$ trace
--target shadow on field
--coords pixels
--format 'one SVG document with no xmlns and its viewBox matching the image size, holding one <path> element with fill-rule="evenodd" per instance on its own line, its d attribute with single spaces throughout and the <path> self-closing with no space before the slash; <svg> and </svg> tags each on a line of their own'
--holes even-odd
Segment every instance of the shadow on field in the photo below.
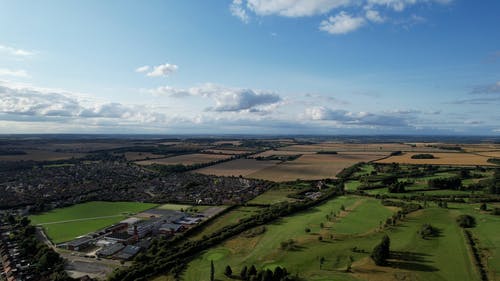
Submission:
<svg viewBox="0 0 500 281">
<path fill-rule="evenodd" d="M 425 258 L 430 256 L 429 254 L 413 252 L 401 251 L 391 251 L 390 255 L 391 259 L 389 262 L 389 266 L 400 269 L 419 271 L 432 272 L 439 271 L 436 267 L 428 265 L 429 261 Z"/>
</svg>

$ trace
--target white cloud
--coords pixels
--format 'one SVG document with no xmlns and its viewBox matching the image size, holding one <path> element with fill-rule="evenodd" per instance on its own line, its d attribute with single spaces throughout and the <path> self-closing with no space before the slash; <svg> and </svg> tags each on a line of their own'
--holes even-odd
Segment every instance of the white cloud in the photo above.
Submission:
<svg viewBox="0 0 500 281">
<path fill-rule="evenodd" d="M 404 127 L 408 126 L 408 120 L 415 118 L 406 114 L 378 114 L 366 112 L 352 112 L 344 110 L 332 109 L 321 106 L 316 107 L 306 108 L 304 116 L 307 119 L 315 121 L 328 121 L 336 123 L 336 124 L 352 126 L 369 126 L 392 127 Z"/>
<path fill-rule="evenodd" d="M 472 91 L 471 90 L 471 94 L 500 94 L 500 81 L 496 81 L 498 82 L 486 85 L 482 85 L 474 87 Z"/>
<path fill-rule="evenodd" d="M 9 76 L 22 78 L 26 78 L 30 77 L 28 73 L 24 70 L 13 70 L 4 68 L 0 68 L 0 76 Z"/>
<path fill-rule="evenodd" d="M 135 71 L 139 73 L 146 73 L 147 76 L 152 77 L 160 77 L 162 76 L 166 77 L 172 74 L 178 70 L 178 66 L 174 64 L 165 63 L 167 64 L 163 64 L 156 66 L 151 67 L 147 65 L 136 68 Z"/>
<path fill-rule="evenodd" d="M 174 97 L 198 96 L 212 99 L 216 105 L 207 109 L 211 111 L 224 112 L 236 112 L 240 111 L 259 112 L 266 109 L 265 107 L 279 103 L 282 99 L 279 95 L 273 92 L 240 88 L 234 88 L 226 87 L 210 83 L 207 83 L 198 87 L 193 87 L 186 89 L 182 89 L 165 86 L 150 90 L 150 93 L 157 95 L 165 95 Z"/>
<path fill-rule="evenodd" d="M 146 65 L 144 66 L 143 66 L 136 68 L 136 70 L 135 71 L 139 73 L 142 73 L 148 71 L 150 68 L 150 66 Z"/>
<path fill-rule="evenodd" d="M 242 22 L 247 23 L 249 22 L 249 17 L 246 11 L 242 6 L 242 0 L 233 0 L 233 1 L 230 6 L 230 11 L 232 15 L 238 17 Z"/>
<path fill-rule="evenodd" d="M 319 29 L 327 32 L 331 34 L 345 34 L 356 30 L 361 27 L 365 24 L 365 19 L 360 17 L 354 17 L 350 15 L 343 11 L 335 16 L 330 16 L 327 20 L 323 20 L 320 24 Z"/>
<path fill-rule="evenodd" d="M 350 9 L 351 13 L 357 16 L 351 16 L 342 11 L 336 16 L 331 16 L 327 19 L 322 21 L 319 28 L 332 34 L 344 34 L 355 30 L 364 25 L 367 20 L 374 23 L 382 23 L 386 21 L 385 17 L 381 16 L 379 9 L 389 9 L 397 12 L 401 12 L 410 6 L 426 3 L 448 4 L 454 0 L 233 0 L 229 7 L 232 14 L 247 24 L 250 17 L 250 13 L 261 16 L 305 17 L 322 15 L 338 11 L 342 9 Z M 414 24 L 421 23 L 424 18 L 412 16 L 408 21 Z"/>
<path fill-rule="evenodd" d="M 0 45 L 0 53 L 5 53 L 10 55 L 22 57 L 26 57 L 31 56 L 35 54 L 35 52 L 31 51 L 29 51 L 4 45 Z"/>
<path fill-rule="evenodd" d="M 385 19 L 381 16 L 379 12 L 375 10 L 366 10 L 365 15 L 366 19 L 367 19 L 372 22 L 379 23 L 381 23 L 385 21 Z"/>
<path fill-rule="evenodd" d="M 247 0 L 247 7 L 258 15 L 279 15 L 289 17 L 298 17 L 309 16 L 327 13 L 333 9 L 350 4 L 355 1 L 351 0 Z"/>
<path fill-rule="evenodd" d="M 14 120 L 21 121 L 25 120 L 42 122 L 51 121 L 55 118 L 61 122 L 65 120 L 98 119 L 116 119 L 122 122 L 136 123 L 163 122 L 167 119 L 164 114 L 153 111 L 149 108 L 142 106 L 133 105 L 131 106 L 118 103 L 96 102 L 88 99 L 84 99 L 75 94 L 58 90 L 49 90 L 45 89 L 21 86 L 5 85 L 0 84 L 0 114 L 4 120 Z"/>
</svg>

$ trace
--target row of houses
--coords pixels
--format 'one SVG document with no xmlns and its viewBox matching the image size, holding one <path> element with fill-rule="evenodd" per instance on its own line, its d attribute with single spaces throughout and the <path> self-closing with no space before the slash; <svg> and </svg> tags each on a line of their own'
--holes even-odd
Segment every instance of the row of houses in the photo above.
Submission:
<svg viewBox="0 0 500 281">
<path fill-rule="evenodd" d="M 0 280 L 14 281 L 19 280 L 36 280 L 36 277 L 32 271 L 29 261 L 25 260 L 20 253 L 17 241 L 12 240 L 10 237 L 10 231 L 3 231 L 4 226 L 2 226 L 2 231 L 0 239 L 0 249 L 1 263 L 3 271 L 1 275 Z"/>
</svg>

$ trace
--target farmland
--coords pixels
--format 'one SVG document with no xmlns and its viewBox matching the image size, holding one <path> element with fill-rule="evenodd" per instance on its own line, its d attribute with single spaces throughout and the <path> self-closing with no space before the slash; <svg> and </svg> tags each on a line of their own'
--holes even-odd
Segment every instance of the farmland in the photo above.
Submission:
<svg viewBox="0 0 500 281">
<path fill-rule="evenodd" d="M 156 204 L 129 202 L 105 202 L 96 201 L 75 205 L 67 208 L 55 209 L 49 212 L 37 215 L 33 215 L 29 217 L 33 225 L 41 225 L 51 240 L 55 243 L 59 243 L 71 240 L 77 237 L 103 228 L 118 222 L 126 218 L 131 215 L 157 206 Z"/>
<path fill-rule="evenodd" d="M 195 172 L 207 175 L 226 176 L 240 176 L 240 175 L 245 177 L 266 168 L 272 167 L 278 163 L 278 161 L 260 161 L 253 159 L 238 159 L 227 162 L 221 163 L 207 167 L 195 170 Z"/>
<path fill-rule="evenodd" d="M 444 165 L 457 165 L 472 166 L 479 165 L 490 166 L 495 164 L 487 163 L 488 157 L 470 153 L 432 153 L 435 159 L 411 159 L 412 156 L 419 153 L 404 153 L 406 154 L 394 156 L 384 159 L 377 161 L 377 163 L 389 163 L 414 164 L 421 164 Z"/>
<path fill-rule="evenodd" d="M 176 164 L 187 165 L 200 164 L 212 162 L 214 161 L 226 159 L 231 157 L 230 155 L 214 154 L 206 154 L 196 153 L 194 154 L 186 154 L 172 157 L 156 159 L 140 161 L 134 162 L 140 165 L 149 165 L 153 164 L 168 165 L 178 165 Z"/>
<path fill-rule="evenodd" d="M 343 169 L 359 162 L 371 161 L 380 158 L 380 156 L 368 154 L 306 154 L 295 160 L 291 161 L 287 161 L 271 167 L 263 169 L 254 173 L 248 175 L 249 178 L 264 179 L 278 182 L 293 181 L 298 179 L 307 180 L 315 180 L 327 178 L 333 178 Z"/>
<path fill-rule="evenodd" d="M 86 154 L 80 153 L 76 153 L 60 152 L 45 150 L 36 150 L 31 149 L 22 151 L 26 154 L 12 155 L 0 155 L 0 161 L 25 161 L 29 160 L 38 161 L 52 161 L 83 157 Z"/>
</svg>

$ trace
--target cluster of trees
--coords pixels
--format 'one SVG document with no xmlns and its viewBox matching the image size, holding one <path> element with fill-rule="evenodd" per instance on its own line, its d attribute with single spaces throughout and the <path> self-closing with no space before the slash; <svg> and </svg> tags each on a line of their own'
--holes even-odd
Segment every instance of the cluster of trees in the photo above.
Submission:
<svg viewBox="0 0 500 281">
<path fill-rule="evenodd" d="M 416 154 L 411 156 L 412 159 L 433 159 L 435 158 L 434 155 L 430 154 Z"/>
<path fill-rule="evenodd" d="M 315 154 L 338 154 L 338 152 L 336 151 L 325 151 L 321 150 L 323 151 L 319 151 Z"/>
<path fill-rule="evenodd" d="M 462 184 L 461 179 L 458 177 L 450 177 L 448 178 L 441 178 L 429 179 L 428 181 L 428 185 L 430 188 L 443 189 L 448 189 L 457 190 L 461 188 Z"/>
<path fill-rule="evenodd" d="M 228 277 L 248 281 L 293 281 L 298 280 L 298 278 L 290 275 L 286 269 L 287 268 L 276 267 L 273 271 L 269 269 L 258 271 L 254 265 L 249 268 L 246 266 L 243 267 L 239 275 L 235 276 L 233 271 L 231 267 L 227 265 L 223 274 Z"/>
<path fill-rule="evenodd" d="M 370 256 L 375 263 L 375 264 L 380 266 L 385 265 L 387 264 L 387 260 L 390 256 L 390 239 L 386 234 L 382 239 L 380 243 L 375 246 Z"/>
<path fill-rule="evenodd" d="M 385 206 L 390 206 L 399 207 L 403 210 L 400 211 L 404 214 L 408 214 L 423 208 L 422 207 L 420 204 L 414 203 L 406 203 L 408 202 L 389 200 L 386 199 L 381 201 L 381 203 Z"/>
<path fill-rule="evenodd" d="M 298 154 L 294 155 L 279 155 L 261 156 L 255 157 L 256 160 L 261 161 L 275 160 L 280 161 L 292 161 L 297 159 L 303 155 L 301 154 Z"/>
<path fill-rule="evenodd" d="M 405 187 L 408 183 L 406 182 L 400 181 L 402 182 L 398 181 L 388 186 L 388 191 L 391 193 L 404 193 L 406 192 Z"/>
</svg>

